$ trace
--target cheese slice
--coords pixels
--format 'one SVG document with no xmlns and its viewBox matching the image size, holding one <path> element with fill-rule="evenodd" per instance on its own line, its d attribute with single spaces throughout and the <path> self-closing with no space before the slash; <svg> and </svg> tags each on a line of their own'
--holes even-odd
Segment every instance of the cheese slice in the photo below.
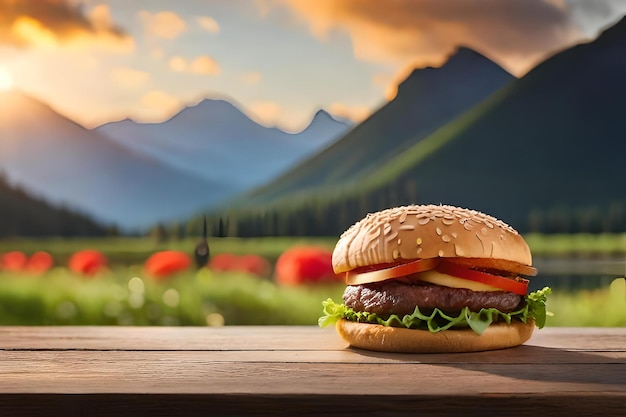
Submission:
<svg viewBox="0 0 626 417">
<path fill-rule="evenodd" d="M 476 291 L 502 291 L 502 289 L 482 283 L 460 278 L 433 270 L 427 270 L 416 275 L 417 279 L 434 284 L 455 288 L 464 288 Z"/>
</svg>

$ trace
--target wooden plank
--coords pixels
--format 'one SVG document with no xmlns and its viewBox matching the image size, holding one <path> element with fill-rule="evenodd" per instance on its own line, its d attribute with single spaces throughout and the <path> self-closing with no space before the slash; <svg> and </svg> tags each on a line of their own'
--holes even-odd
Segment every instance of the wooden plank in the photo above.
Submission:
<svg viewBox="0 0 626 417">
<path fill-rule="evenodd" d="M 586 327 L 572 328 L 549 327 L 539 330 L 535 330 L 532 339 L 526 343 L 529 345 L 558 348 L 571 350 L 600 351 L 626 351 L 626 328 L 607 327 L 601 328 L 590 328 Z"/>
<path fill-rule="evenodd" d="M 63 350 L 70 349 L 116 350 L 308 350 L 344 349 L 347 345 L 332 328 L 320 329 L 315 326 L 238 326 L 216 327 L 107 327 L 73 326 L 75 327 L 0 327 L 0 350 L 19 349 Z M 527 345 L 570 350 L 597 351 L 626 351 L 626 328 L 545 328 L 541 330 L 536 330 Z"/>
<path fill-rule="evenodd" d="M 622 358 L 606 363 L 532 364 L 498 363 L 405 363 L 401 361 L 376 363 L 324 362 L 305 362 L 302 357 L 287 362 L 280 358 L 281 352 L 259 354 L 254 352 L 240 352 L 260 359 L 256 361 L 251 357 L 243 360 L 217 352 L 197 352 L 69 351 L 65 352 L 37 351 L 5 351 L 0 354 L 0 393 L 92 394 L 105 393 L 195 394 L 316 395 L 360 395 L 383 388 L 390 395 L 492 395 L 564 393 L 604 396 L 620 394 L 626 398 L 626 360 Z"/>
<path fill-rule="evenodd" d="M 0 350 L 19 349 L 63 350 L 70 349 L 115 350 L 249 350 L 279 349 L 292 350 L 312 350 L 343 349 L 348 345 L 340 339 L 332 328 L 322 329 L 315 326 L 239 326 L 217 327 L 119 327 L 112 326 L 21 327 L 0 327 Z"/>
<path fill-rule="evenodd" d="M 170 415 L 213 415 L 218 414 L 327 416 L 366 415 L 535 415 L 540 409 L 542 414 L 599 415 L 622 415 L 626 405 L 626 329 L 606 328 L 547 328 L 537 332 L 525 346 L 491 352 L 455 354 L 395 354 L 371 352 L 348 348 L 332 329 L 320 329 L 314 326 L 244 327 L 217 328 L 175 327 L 0 327 L 0 415 Z"/>
<path fill-rule="evenodd" d="M 57 351 L 19 351 L 13 350 L 0 352 L 0 373 L 7 370 L 12 362 L 21 367 L 26 363 L 36 360 L 57 360 L 65 357 L 78 359 L 83 358 L 106 357 L 107 352 L 127 352 L 131 358 L 136 358 L 141 362 L 142 358 L 155 353 L 178 353 L 212 362 L 267 363 L 298 363 L 307 364 L 311 363 L 328 364 L 344 363 L 367 364 L 422 364 L 445 365 L 470 364 L 525 364 L 532 365 L 557 364 L 561 365 L 576 364 L 626 364 L 626 352 L 571 352 L 558 349 L 529 346 L 521 346 L 516 348 L 487 352 L 448 354 L 402 354 L 364 351 L 350 348 L 339 350 L 315 350 L 309 351 L 303 350 L 213 351 L 98 351 L 94 350 L 84 351 L 79 350 Z M 112 358 L 121 356 L 110 354 Z"/>
</svg>

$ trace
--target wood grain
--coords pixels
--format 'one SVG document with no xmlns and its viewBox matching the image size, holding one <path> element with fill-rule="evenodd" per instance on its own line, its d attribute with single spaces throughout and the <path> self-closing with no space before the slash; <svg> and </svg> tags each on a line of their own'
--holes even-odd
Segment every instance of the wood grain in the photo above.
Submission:
<svg viewBox="0 0 626 417">
<path fill-rule="evenodd" d="M 332 329 L 321 329 L 311 326 L 243 326 L 215 328 L 183 327 L 0 327 L 0 416 L 25 415 L 209 415 L 225 414 L 246 415 L 403 415 L 408 412 L 413 415 L 510 415 L 553 414 L 621 416 L 626 408 L 626 328 L 547 328 L 537 332 L 525 346 L 491 352 L 456 354 L 397 354 L 370 352 L 349 348 Z"/>
</svg>

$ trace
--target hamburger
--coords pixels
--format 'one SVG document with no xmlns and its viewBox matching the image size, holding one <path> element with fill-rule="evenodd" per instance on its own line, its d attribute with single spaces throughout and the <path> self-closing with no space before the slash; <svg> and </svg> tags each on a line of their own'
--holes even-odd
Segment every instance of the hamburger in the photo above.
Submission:
<svg viewBox="0 0 626 417">
<path fill-rule="evenodd" d="M 535 327 L 543 328 L 546 318 L 546 300 L 550 287 L 528 294 L 528 278 L 536 275 L 529 247 L 521 235 L 506 223 L 481 212 L 447 205 L 410 205 L 371 213 L 353 225 L 341 235 L 333 251 L 332 262 L 335 273 L 345 275 L 346 285 L 342 303 L 335 303 L 331 298 L 323 302 L 324 316 L 318 320 L 321 328 L 335 323 L 338 332 L 351 346 L 368 350 L 392 352 L 467 352 L 493 350 L 521 345 L 530 338 Z"/>
</svg>

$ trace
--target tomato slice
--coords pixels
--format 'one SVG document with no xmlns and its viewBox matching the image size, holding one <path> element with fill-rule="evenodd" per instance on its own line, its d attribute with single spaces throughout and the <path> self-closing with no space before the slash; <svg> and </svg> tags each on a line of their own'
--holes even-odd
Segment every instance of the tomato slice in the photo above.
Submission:
<svg viewBox="0 0 626 417">
<path fill-rule="evenodd" d="M 449 262 L 441 262 L 435 269 L 442 273 L 469 280 L 486 284 L 507 291 L 520 295 L 525 296 L 528 290 L 528 280 L 521 278 L 511 279 L 468 268 Z"/>
<path fill-rule="evenodd" d="M 440 259 L 436 258 L 431 258 L 427 259 L 421 259 L 381 269 L 364 272 L 359 273 L 359 272 L 350 271 L 346 272 L 346 283 L 349 285 L 357 285 L 382 281 L 394 278 L 396 278 L 433 269 L 439 264 Z"/>
</svg>

